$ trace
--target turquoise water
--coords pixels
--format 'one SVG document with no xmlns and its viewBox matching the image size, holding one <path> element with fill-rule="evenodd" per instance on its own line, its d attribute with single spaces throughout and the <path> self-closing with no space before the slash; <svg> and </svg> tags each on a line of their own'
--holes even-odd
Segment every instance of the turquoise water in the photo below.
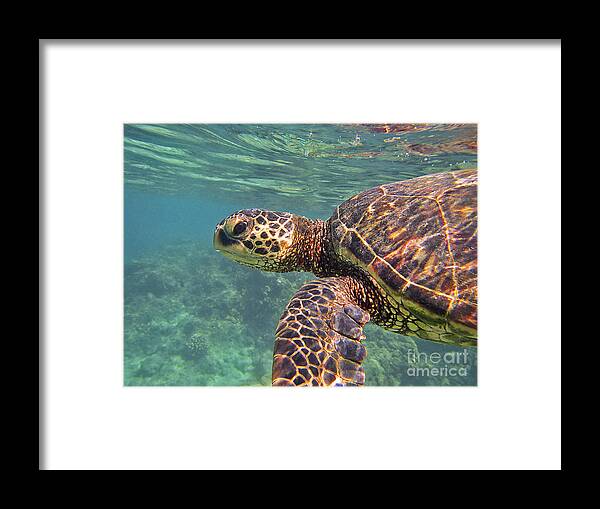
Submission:
<svg viewBox="0 0 600 509">
<path fill-rule="evenodd" d="M 245 208 L 266 208 L 297 213 L 308 217 L 327 219 L 335 207 L 350 196 L 372 186 L 436 172 L 477 167 L 475 124 L 272 125 L 260 124 L 228 125 L 126 125 L 124 129 L 125 235 L 124 385 L 260 385 L 269 386 L 274 333 L 279 317 L 290 297 L 312 273 L 264 273 L 233 263 L 212 250 L 214 225 L 232 212 Z M 393 334 L 369 323 L 366 328 L 368 356 L 365 362 L 366 385 L 477 385 L 476 350 L 438 344 Z"/>
</svg>

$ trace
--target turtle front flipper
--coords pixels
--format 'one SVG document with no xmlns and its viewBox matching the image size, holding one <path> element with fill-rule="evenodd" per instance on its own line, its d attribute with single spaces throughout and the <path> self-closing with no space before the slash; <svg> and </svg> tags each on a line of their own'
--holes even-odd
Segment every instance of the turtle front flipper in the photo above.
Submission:
<svg viewBox="0 0 600 509">
<path fill-rule="evenodd" d="M 348 277 L 330 277 L 315 280 L 304 284 L 296 294 L 292 297 L 280 319 L 276 332 L 272 378 L 273 385 L 308 385 L 321 386 L 344 385 L 364 385 L 364 368 L 360 365 L 366 356 L 366 349 L 360 341 L 365 338 L 362 327 L 370 320 L 369 314 L 357 305 L 352 295 L 353 279 Z"/>
</svg>

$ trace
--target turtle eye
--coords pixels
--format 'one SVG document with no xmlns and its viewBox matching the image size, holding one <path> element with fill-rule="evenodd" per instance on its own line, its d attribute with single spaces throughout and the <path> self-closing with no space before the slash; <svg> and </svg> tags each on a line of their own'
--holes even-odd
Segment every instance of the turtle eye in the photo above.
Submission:
<svg viewBox="0 0 600 509">
<path fill-rule="evenodd" d="M 248 227 L 248 223 L 244 221 L 239 221 L 233 228 L 232 232 L 234 236 L 238 237 L 244 234 Z"/>
</svg>

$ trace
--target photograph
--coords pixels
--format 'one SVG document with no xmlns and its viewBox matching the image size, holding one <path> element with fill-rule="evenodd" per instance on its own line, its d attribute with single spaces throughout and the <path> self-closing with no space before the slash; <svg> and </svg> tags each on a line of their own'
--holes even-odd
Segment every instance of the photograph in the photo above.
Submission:
<svg viewBox="0 0 600 509">
<path fill-rule="evenodd" d="M 477 382 L 477 124 L 128 124 L 124 126 L 124 383 L 128 386 L 182 385 L 187 386 L 474 386 Z"/>
</svg>

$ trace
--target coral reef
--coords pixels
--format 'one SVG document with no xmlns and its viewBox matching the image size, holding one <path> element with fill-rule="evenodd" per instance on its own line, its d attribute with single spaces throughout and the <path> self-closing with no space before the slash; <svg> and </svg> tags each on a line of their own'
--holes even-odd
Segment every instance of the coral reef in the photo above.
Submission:
<svg viewBox="0 0 600 509">
<path fill-rule="evenodd" d="M 270 386 L 274 331 L 280 315 L 289 299 L 302 283 L 314 276 L 306 273 L 264 273 L 232 263 L 201 242 L 190 241 L 167 245 L 125 265 L 125 385 L 239 386 L 244 385 Z M 447 368 L 456 367 L 456 362 L 448 356 L 463 352 L 462 348 L 440 345 L 391 333 L 369 323 L 366 328 L 368 356 L 365 362 L 366 384 L 387 386 L 410 385 L 476 385 L 476 351 L 469 348 L 467 358 L 460 361 L 461 372 Z"/>
<path fill-rule="evenodd" d="M 185 341 L 185 345 L 187 352 L 188 357 L 193 358 L 203 358 L 207 353 L 209 349 L 209 340 L 203 331 L 198 331 Z"/>
</svg>

